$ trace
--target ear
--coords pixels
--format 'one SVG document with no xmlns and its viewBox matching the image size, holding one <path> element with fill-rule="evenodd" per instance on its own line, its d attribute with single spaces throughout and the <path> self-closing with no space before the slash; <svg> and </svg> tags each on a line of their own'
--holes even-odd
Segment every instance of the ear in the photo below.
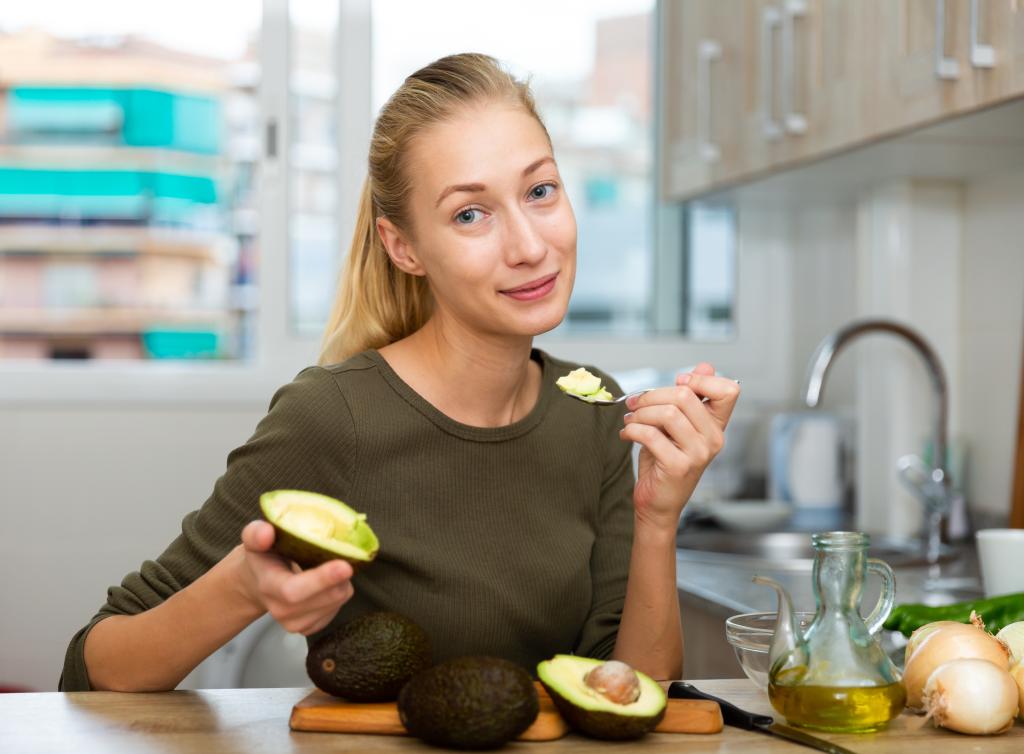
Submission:
<svg viewBox="0 0 1024 754">
<path fill-rule="evenodd" d="M 423 276 L 426 272 L 420 263 L 413 247 L 409 242 L 404 233 L 391 221 L 387 217 L 381 216 L 376 219 L 376 229 L 388 254 L 395 266 L 404 272 L 416 276 Z"/>
</svg>

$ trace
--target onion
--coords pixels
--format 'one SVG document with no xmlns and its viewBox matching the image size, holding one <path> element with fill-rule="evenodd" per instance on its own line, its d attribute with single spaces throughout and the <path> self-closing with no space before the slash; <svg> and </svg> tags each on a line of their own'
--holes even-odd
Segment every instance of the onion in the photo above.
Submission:
<svg viewBox="0 0 1024 754">
<path fill-rule="evenodd" d="M 914 708 L 922 708 L 922 693 L 925 685 L 934 670 L 949 660 L 974 658 L 989 661 L 1005 672 L 1009 669 L 1009 652 L 1005 644 L 975 625 L 965 624 L 943 626 L 932 632 L 921 641 L 906 664 L 903 681 L 907 692 L 907 706 Z"/>
<path fill-rule="evenodd" d="M 911 656 L 922 641 L 937 630 L 946 626 L 962 626 L 967 624 L 955 621 L 936 621 L 924 625 L 912 632 L 905 650 L 904 664 L 908 663 Z"/>
<path fill-rule="evenodd" d="M 1009 672 L 1015 682 L 1018 689 L 1019 701 L 1019 709 L 1018 716 L 1024 721 L 1024 663 L 1019 662 L 1012 666 Z"/>
<path fill-rule="evenodd" d="M 986 660 L 976 659 L 954 659 L 942 664 L 930 675 L 924 688 L 923 700 L 927 715 L 938 725 L 964 734 L 995 734 L 1004 732 L 1010 728 L 1018 711 L 1018 690 L 1014 681 L 1006 670 Z"/>
<path fill-rule="evenodd" d="M 1016 664 L 1021 662 L 1024 657 L 1024 620 L 1009 624 L 1004 627 L 996 634 L 996 638 L 1002 640 L 1008 645 L 1011 655 L 1011 664 Z"/>
</svg>

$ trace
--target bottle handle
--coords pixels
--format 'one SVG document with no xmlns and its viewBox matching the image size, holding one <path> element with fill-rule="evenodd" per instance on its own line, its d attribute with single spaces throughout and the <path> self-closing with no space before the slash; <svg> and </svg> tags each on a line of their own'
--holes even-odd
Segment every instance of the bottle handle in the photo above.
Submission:
<svg viewBox="0 0 1024 754">
<path fill-rule="evenodd" d="M 873 635 L 879 631 L 892 610 L 895 600 L 895 576 L 891 567 L 884 561 L 874 558 L 867 558 L 866 563 L 866 570 L 870 573 L 875 573 L 882 579 L 882 589 L 877 603 L 873 610 L 864 620 L 869 633 Z"/>
</svg>

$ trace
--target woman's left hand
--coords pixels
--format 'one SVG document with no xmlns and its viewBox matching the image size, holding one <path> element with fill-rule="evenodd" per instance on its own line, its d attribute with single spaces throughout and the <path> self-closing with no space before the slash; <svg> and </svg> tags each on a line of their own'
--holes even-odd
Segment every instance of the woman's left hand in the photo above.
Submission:
<svg viewBox="0 0 1024 754">
<path fill-rule="evenodd" d="M 702 361 L 691 373 L 677 375 L 675 387 L 654 389 L 627 401 L 628 412 L 620 438 L 641 444 L 636 484 L 633 497 L 637 520 L 664 530 L 675 532 L 681 514 L 704 470 L 722 448 L 724 431 L 740 393 L 739 385 L 731 379 L 716 376 L 712 365 Z M 709 399 L 707 403 L 702 402 L 702 396 Z"/>
</svg>

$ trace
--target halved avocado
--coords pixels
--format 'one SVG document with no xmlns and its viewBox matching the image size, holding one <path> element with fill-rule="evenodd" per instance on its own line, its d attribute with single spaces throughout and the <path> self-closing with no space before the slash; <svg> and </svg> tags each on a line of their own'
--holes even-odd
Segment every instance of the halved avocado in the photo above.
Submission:
<svg viewBox="0 0 1024 754">
<path fill-rule="evenodd" d="M 365 520 L 366 516 L 334 498 L 317 493 L 298 490 L 276 490 L 261 494 L 260 507 L 263 517 L 275 527 L 274 552 L 294 561 L 303 568 L 311 568 L 333 559 L 347 560 L 355 570 L 372 561 L 379 550 L 378 539 Z"/>
<path fill-rule="evenodd" d="M 622 740 L 638 738 L 655 728 L 664 716 L 667 703 L 666 693 L 652 678 L 638 671 L 634 671 L 639 682 L 639 695 L 633 702 L 622 704 L 610 700 L 586 684 L 586 677 L 589 672 L 605 664 L 602 660 L 560 654 L 538 664 L 537 675 L 558 709 L 571 727 L 591 737 L 610 740 Z"/>
</svg>

